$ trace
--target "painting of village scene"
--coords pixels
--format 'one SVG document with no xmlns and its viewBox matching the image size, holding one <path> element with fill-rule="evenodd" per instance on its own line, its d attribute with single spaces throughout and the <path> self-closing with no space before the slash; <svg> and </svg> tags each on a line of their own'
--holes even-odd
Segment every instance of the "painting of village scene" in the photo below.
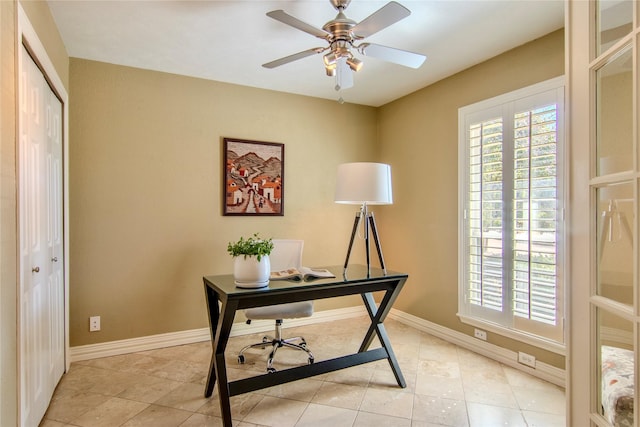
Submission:
<svg viewBox="0 0 640 427">
<path fill-rule="evenodd" d="M 225 181 L 224 185 L 225 193 L 223 215 L 283 215 L 284 151 L 284 144 L 223 138 L 224 146 Z"/>
</svg>

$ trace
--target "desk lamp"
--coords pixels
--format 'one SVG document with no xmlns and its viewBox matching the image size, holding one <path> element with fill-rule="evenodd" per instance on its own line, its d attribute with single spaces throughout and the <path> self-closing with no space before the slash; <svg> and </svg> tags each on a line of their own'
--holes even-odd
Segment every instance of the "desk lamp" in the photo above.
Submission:
<svg viewBox="0 0 640 427">
<path fill-rule="evenodd" d="M 389 164 L 359 162 L 355 163 L 346 163 L 338 166 L 335 200 L 336 203 L 361 205 L 360 211 L 356 213 L 351 236 L 342 274 L 346 274 L 348 263 L 354 240 L 360 221 L 364 219 L 364 233 L 367 267 L 367 271 L 370 272 L 369 232 L 371 232 L 376 245 L 381 267 L 386 275 L 386 269 L 373 213 L 368 210 L 368 205 L 377 205 L 392 204 L 391 170 Z"/>
</svg>

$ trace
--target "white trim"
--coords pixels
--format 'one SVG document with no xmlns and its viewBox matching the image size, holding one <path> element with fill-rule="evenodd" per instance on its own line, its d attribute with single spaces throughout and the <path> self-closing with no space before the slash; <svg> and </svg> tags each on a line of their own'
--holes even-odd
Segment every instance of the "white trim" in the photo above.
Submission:
<svg viewBox="0 0 640 427">
<path fill-rule="evenodd" d="M 477 318 L 458 313 L 457 315 L 462 323 L 481 328 L 495 333 L 502 336 L 515 340 L 561 355 L 566 355 L 566 347 L 565 345 L 514 329 L 510 329 L 498 324 L 494 324 Z"/>
<path fill-rule="evenodd" d="M 475 338 L 460 332 L 455 331 L 409 314 L 391 308 L 391 310 L 388 317 L 442 339 L 446 341 L 487 357 L 494 360 L 564 388 L 566 383 L 565 374 L 565 370 L 555 367 L 551 365 L 536 361 L 536 368 L 531 368 L 525 365 L 518 363 L 518 353 Z"/>
<path fill-rule="evenodd" d="M 71 360 L 69 353 L 70 346 L 69 339 L 69 196 L 69 175 L 68 171 L 69 161 L 69 125 L 68 121 L 69 113 L 68 93 L 35 30 L 29 20 L 20 2 L 18 2 L 18 31 L 16 44 L 17 53 L 20 49 L 23 39 L 27 41 L 32 54 L 36 57 L 49 82 L 54 88 L 57 94 L 61 99 L 63 106 L 63 199 L 64 256 L 65 260 L 64 270 L 65 338 L 65 369 L 69 371 Z"/>
<path fill-rule="evenodd" d="M 389 314 L 390 318 L 502 363 L 562 387 L 565 387 L 565 370 L 537 361 L 535 369 L 518 363 L 517 353 L 471 337 L 467 335 L 447 328 L 392 308 Z M 71 358 L 73 362 L 180 345 L 202 342 L 210 340 L 210 334 L 209 327 L 191 330 L 109 342 L 71 347 Z M 347 308 L 315 312 L 313 317 L 287 320 L 287 326 L 299 326 L 353 318 L 366 315 L 365 307 L 357 306 Z M 232 328 L 231 337 L 270 331 L 274 330 L 273 321 L 268 320 L 254 321 L 249 325 L 242 323 L 235 323 Z"/>
<path fill-rule="evenodd" d="M 129 339 L 71 347 L 70 352 L 70 358 L 72 362 L 150 350 L 173 346 L 202 342 L 211 340 L 209 327 L 197 329 L 161 334 Z M 341 309 L 327 310 L 314 313 L 312 317 L 287 320 L 287 327 L 293 327 L 345 319 L 359 317 L 367 314 L 364 307 L 349 307 Z M 251 324 L 241 323 L 234 323 L 230 335 L 231 337 L 264 332 L 273 332 L 275 323 L 271 320 L 253 320 Z"/>
</svg>

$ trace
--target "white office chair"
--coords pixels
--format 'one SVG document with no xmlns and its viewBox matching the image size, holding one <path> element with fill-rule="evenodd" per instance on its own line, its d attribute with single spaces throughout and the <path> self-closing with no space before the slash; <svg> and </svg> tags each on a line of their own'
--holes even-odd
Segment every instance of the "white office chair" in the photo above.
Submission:
<svg viewBox="0 0 640 427">
<path fill-rule="evenodd" d="M 239 353 L 238 360 L 241 364 L 245 362 L 244 352 L 248 349 L 259 347 L 263 349 L 268 346 L 272 348 L 267 361 L 267 372 L 275 372 L 276 370 L 273 366 L 273 360 L 279 347 L 285 347 L 305 351 L 308 356 L 308 364 L 314 363 L 314 357 L 307 347 L 307 343 L 303 337 L 296 337 L 284 339 L 282 335 L 282 325 L 283 319 L 309 317 L 313 314 L 313 302 L 308 300 L 303 302 L 290 303 L 246 309 L 244 313 L 247 318 L 247 323 L 259 319 L 275 319 L 275 330 L 274 337 L 264 336 L 261 342 L 245 346 Z M 274 247 L 270 255 L 271 271 L 278 271 L 293 267 L 300 268 L 302 263 L 303 240 L 297 240 L 273 239 Z"/>
</svg>

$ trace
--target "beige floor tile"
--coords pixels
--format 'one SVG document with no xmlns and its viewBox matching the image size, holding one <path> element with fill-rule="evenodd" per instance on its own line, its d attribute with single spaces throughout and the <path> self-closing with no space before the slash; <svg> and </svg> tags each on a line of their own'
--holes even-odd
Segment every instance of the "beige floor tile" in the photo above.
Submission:
<svg viewBox="0 0 640 427">
<path fill-rule="evenodd" d="M 541 379 L 533 376 L 527 373 L 508 366 L 503 365 L 503 370 L 508 381 L 510 385 L 531 388 L 538 388 L 545 389 L 553 385 L 548 382 Z"/>
<path fill-rule="evenodd" d="M 179 382 L 146 375 L 135 374 L 131 374 L 135 380 L 130 383 L 127 388 L 118 395 L 118 397 L 148 403 L 152 403 L 156 401 L 182 385 L 183 383 Z M 200 386 L 201 393 L 202 395 L 202 386 Z"/>
<path fill-rule="evenodd" d="M 312 400 L 313 403 L 324 405 L 356 410 L 359 408 L 365 393 L 366 389 L 362 387 L 329 382 L 324 382 Z"/>
<path fill-rule="evenodd" d="M 104 380 L 108 378 L 113 371 L 82 365 L 72 365 L 69 371 L 62 378 L 57 388 L 60 390 L 71 390 L 88 392 L 92 388 Z"/>
<path fill-rule="evenodd" d="M 310 402 L 322 385 L 322 381 L 310 378 L 312 379 L 303 379 L 271 387 L 265 390 L 266 394 L 270 396 L 295 400 L 306 402 Z"/>
<path fill-rule="evenodd" d="M 232 419 L 237 420 L 241 420 L 262 400 L 264 396 L 254 393 L 249 393 L 231 397 L 230 401 L 231 403 L 231 407 Z M 206 403 L 201 407 L 196 411 L 203 414 L 220 417 L 222 416 L 219 403 L 217 396 L 208 399 Z"/>
<path fill-rule="evenodd" d="M 315 404 L 311 404 L 309 404 L 295 425 L 295 427 L 325 427 L 329 426 L 334 427 L 352 427 L 358 411 Z"/>
<path fill-rule="evenodd" d="M 450 378 L 460 378 L 461 374 L 459 365 L 457 361 L 446 361 L 424 360 L 420 360 L 417 367 L 418 374 Z"/>
<path fill-rule="evenodd" d="M 559 415 L 539 412 L 527 411 L 522 411 L 523 417 L 527 423 L 528 427 L 566 427 L 566 419 L 565 415 Z"/>
<path fill-rule="evenodd" d="M 545 388 L 537 388 L 519 387 L 513 386 L 512 389 L 520 409 L 524 411 L 533 411 L 561 415 L 565 414 L 565 409 L 566 401 L 564 391 L 554 386 L 549 386 Z"/>
<path fill-rule="evenodd" d="M 209 400 L 203 396 L 203 389 L 202 385 L 193 383 L 184 383 L 154 402 L 154 404 L 192 412 L 196 411 L 204 405 Z"/>
<path fill-rule="evenodd" d="M 327 381 L 350 385 L 365 387 L 368 385 L 375 371 L 374 368 L 366 366 L 356 366 L 327 374 L 324 380 Z"/>
<path fill-rule="evenodd" d="M 413 401 L 413 395 L 409 393 L 405 393 L 396 389 L 380 389 L 368 388 L 360 406 L 361 411 L 410 419 L 412 415 Z"/>
<path fill-rule="evenodd" d="M 441 377 L 419 373 L 418 372 L 416 382 L 415 393 L 418 394 L 448 399 L 464 400 L 465 396 L 463 388 L 463 384 L 461 378 L 453 378 Z"/>
<path fill-rule="evenodd" d="M 113 397 L 102 404 L 86 412 L 78 418 L 72 420 L 72 424 L 83 427 L 106 427 L 119 426 L 135 416 L 147 408 L 148 404 Z"/>
<path fill-rule="evenodd" d="M 476 380 L 472 381 L 463 378 L 463 387 L 466 401 L 471 402 L 504 407 L 518 409 L 518 404 L 512 390 L 511 386 L 507 383 L 490 381 L 480 381 Z"/>
<path fill-rule="evenodd" d="M 457 346 L 447 343 L 440 343 L 436 344 L 430 343 L 425 344 L 420 346 L 418 354 L 420 360 L 430 360 L 446 362 L 458 362 L 458 357 Z"/>
<path fill-rule="evenodd" d="M 209 363 L 197 363 L 180 360 L 166 359 L 164 360 L 166 361 L 151 371 L 153 376 L 158 376 L 158 377 L 175 381 L 186 382 L 197 382 L 207 375 L 209 367 Z"/>
<path fill-rule="evenodd" d="M 196 413 L 194 413 L 185 421 L 179 427 L 224 427 L 222 418 Z"/>
<path fill-rule="evenodd" d="M 40 424 L 39 427 L 66 427 L 70 425 L 62 422 L 44 419 Z"/>
<path fill-rule="evenodd" d="M 300 418 L 309 403 L 286 399 L 278 398 L 269 396 L 265 396 L 243 419 L 244 421 L 267 426 L 280 427 L 293 427 Z"/>
<path fill-rule="evenodd" d="M 409 419 L 372 413 L 361 411 L 359 411 L 354 422 L 353 427 L 411 427 L 411 420 Z"/>
<path fill-rule="evenodd" d="M 161 427 L 178 427 L 190 417 L 192 413 L 191 412 L 155 405 L 151 405 L 121 426 L 123 427 L 142 427 L 146 426 Z"/>
<path fill-rule="evenodd" d="M 369 382 L 369 388 L 381 388 L 385 389 L 391 387 L 407 393 L 414 393 L 416 384 L 416 372 L 411 370 L 403 369 L 401 366 L 401 371 L 406 383 L 406 387 L 401 389 L 388 363 L 375 370 Z"/>
<path fill-rule="evenodd" d="M 481 404 L 472 402 L 468 402 L 467 406 L 469 417 L 470 427 L 492 427 L 499 426 L 522 427 L 528 427 L 520 411 L 516 409 Z"/>
<path fill-rule="evenodd" d="M 468 421 L 466 405 L 464 400 L 443 399 L 437 397 L 417 395 L 416 393 L 414 400 L 412 420 L 447 426 L 460 427 L 465 427 L 469 425 Z"/>
<path fill-rule="evenodd" d="M 89 393 L 67 389 L 57 389 L 45 414 L 45 418 L 48 419 L 67 423 L 79 417 L 89 411 L 108 401 L 110 397 L 93 393 Z"/>
</svg>

